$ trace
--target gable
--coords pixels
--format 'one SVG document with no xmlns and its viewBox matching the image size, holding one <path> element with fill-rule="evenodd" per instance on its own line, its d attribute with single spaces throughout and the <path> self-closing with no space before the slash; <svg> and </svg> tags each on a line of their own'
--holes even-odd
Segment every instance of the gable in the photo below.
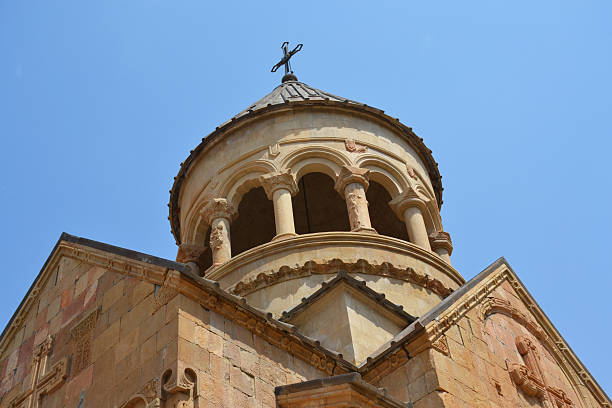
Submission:
<svg viewBox="0 0 612 408">
<path fill-rule="evenodd" d="M 403 378 L 410 378 L 410 371 L 420 365 L 412 361 L 426 361 L 430 371 L 424 376 L 413 381 L 424 381 L 424 385 L 417 386 L 409 381 L 393 389 L 397 396 L 414 402 L 410 389 L 428 389 L 425 393 L 421 392 L 417 397 L 434 399 L 449 404 L 466 404 L 471 407 L 491 400 L 501 406 L 541 406 L 546 398 L 554 407 L 610 407 L 610 400 L 551 323 L 505 260 L 501 258 L 405 329 L 386 346 L 372 356 L 369 362 L 359 369 L 367 381 L 381 385 L 395 384 Z"/>
</svg>

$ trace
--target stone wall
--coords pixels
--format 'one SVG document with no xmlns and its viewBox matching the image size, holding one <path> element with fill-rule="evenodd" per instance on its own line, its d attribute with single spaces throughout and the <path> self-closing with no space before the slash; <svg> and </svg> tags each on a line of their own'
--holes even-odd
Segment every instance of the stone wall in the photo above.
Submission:
<svg viewBox="0 0 612 408">
<path fill-rule="evenodd" d="M 22 407 L 39 397 L 47 407 L 166 407 L 183 401 L 185 407 L 205 407 L 274 406 L 274 387 L 326 375 L 248 331 L 171 289 L 62 256 L 52 271 L 42 274 L 46 281 L 37 295 L 37 301 L 26 314 L 21 328 L 6 345 L 0 356 L 0 407 Z M 40 374 L 35 382 L 33 372 L 38 368 Z"/>
<path fill-rule="evenodd" d="M 555 407 L 599 407 L 589 392 L 567 366 L 567 362 L 553 352 L 547 342 L 549 338 L 535 321 L 528 309 L 508 282 L 504 281 L 479 305 L 470 310 L 452 326 L 430 347 L 412 357 L 408 362 L 380 380 L 377 386 L 384 387 L 395 399 L 413 402 L 415 408 L 428 407 L 542 407 L 548 401 Z M 526 341 L 533 347 L 527 352 L 521 345 Z"/>
</svg>

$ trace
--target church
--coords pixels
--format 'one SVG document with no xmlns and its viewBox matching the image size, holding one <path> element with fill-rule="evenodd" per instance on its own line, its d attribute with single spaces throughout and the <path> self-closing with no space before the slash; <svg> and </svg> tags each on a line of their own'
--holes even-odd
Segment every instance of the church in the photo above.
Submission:
<svg viewBox="0 0 612 408">
<path fill-rule="evenodd" d="M 506 260 L 502 257 L 467 282 L 451 263 L 453 244 L 440 216 L 443 194 L 441 176 L 431 150 L 411 128 L 377 108 L 325 92 L 299 81 L 288 62 L 301 46 L 290 51 L 284 43 L 284 57 L 272 70 L 286 69 L 280 85 L 208 134 L 181 164 L 170 193 L 169 220 L 178 249 L 175 261 L 63 233 L 0 338 L 0 408 L 198 408 L 271 407 L 288 408 L 324 407 L 399 408 L 485 407 L 610 408 L 612 403 L 533 298 Z"/>
</svg>

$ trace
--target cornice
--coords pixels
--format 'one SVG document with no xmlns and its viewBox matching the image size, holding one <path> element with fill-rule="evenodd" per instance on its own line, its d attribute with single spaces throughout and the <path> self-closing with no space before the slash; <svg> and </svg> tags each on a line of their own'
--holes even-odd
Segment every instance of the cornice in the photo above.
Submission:
<svg viewBox="0 0 612 408">
<path fill-rule="evenodd" d="M 344 271 L 350 274 L 362 274 L 380 276 L 401 280 L 429 290 L 443 298 L 448 297 L 454 290 L 427 274 L 418 273 L 412 268 L 399 268 L 386 261 L 381 264 L 371 264 L 366 260 L 360 259 L 355 262 L 345 262 L 339 259 L 333 259 L 326 262 L 313 260 L 308 261 L 301 266 L 297 265 L 293 267 L 287 265 L 280 267 L 277 271 L 263 272 L 253 279 L 238 282 L 230 291 L 233 295 L 246 296 L 256 291 L 275 284 L 317 274 L 332 274 Z"/>
<path fill-rule="evenodd" d="M 313 366 L 331 375 L 356 371 L 357 367 L 343 359 L 339 355 L 320 346 L 319 342 L 297 333 L 294 327 L 272 318 L 272 314 L 266 314 L 250 306 L 242 299 L 228 293 L 221 289 L 218 283 L 199 277 L 184 265 L 142 254 L 116 247 L 108 246 L 132 254 L 138 254 L 150 261 L 133 259 L 126 256 L 109 252 L 75 242 L 82 239 L 64 234 L 57 244 L 26 297 L 6 328 L 0 341 L 0 355 L 20 329 L 28 312 L 37 302 L 43 287 L 57 266 L 61 258 L 68 257 L 124 275 L 147 281 L 161 287 L 160 293 L 181 294 L 192 299 L 208 309 L 216 312 L 262 337 L 272 344 Z M 177 265 L 177 269 L 165 267 L 165 263 Z M 84 240 L 95 245 L 107 245 L 93 241 Z M 159 259 L 161 265 L 152 262 Z"/>
<path fill-rule="evenodd" d="M 435 254 L 416 245 L 402 240 L 382 235 L 356 232 L 324 232 L 320 233 L 304 234 L 278 241 L 273 241 L 250 249 L 232 258 L 223 264 L 215 267 L 207 273 L 207 278 L 214 280 L 219 280 L 226 275 L 239 268 L 267 257 L 281 253 L 294 251 L 298 249 L 306 250 L 310 247 L 325 245 L 331 246 L 356 245 L 367 247 L 376 247 L 401 253 L 430 265 L 448 277 L 459 286 L 465 283 L 463 277 L 451 266 Z"/>
<path fill-rule="evenodd" d="M 191 165 L 196 162 L 201 153 L 216 140 L 255 120 L 273 114 L 296 109 L 334 109 L 350 113 L 357 113 L 365 116 L 394 130 L 416 151 L 426 168 L 434 190 L 439 209 L 441 208 L 443 188 L 437 162 L 433 159 L 432 151 L 424 144 L 423 139 L 417 136 L 410 127 L 403 124 L 397 119 L 385 114 L 382 110 L 348 100 L 339 101 L 329 100 L 304 100 L 302 101 L 288 101 L 282 104 L 269 105 L 257 110 L 251 110 L 239 117 L 234 117 L 204 138 L 196 148 L 190 151 L 188 158 L 180 164 L 180 168 L 170 191 L 169 214 L 169 219 L 171 226 L 171 230 L 175 238 L 177 245 L 181 245 L 180 223 L 178 214 L 180 210 L 179 205 L 180 190 Z"/>
</svg>

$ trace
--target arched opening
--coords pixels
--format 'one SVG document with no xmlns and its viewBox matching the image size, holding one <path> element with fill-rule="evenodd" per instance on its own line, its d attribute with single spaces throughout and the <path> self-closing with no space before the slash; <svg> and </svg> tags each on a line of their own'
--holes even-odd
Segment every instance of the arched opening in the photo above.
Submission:
<svg viewBox="0 0 612 408">
<path fill-rule="evenodd" d="M 212 252 L 210 246 L 209 247 L 211 229 L 209 226 L 205 235 L 205 241 L 206 247 L 200 256 L 197 263 L 200 269 L 202 276 L 205 271 L 212 266 Z"/>
<path fill-rule="evenodd" d="M 389 192 L 380 184 L 374 181 L 370 181 L 368 190 L 366 192 L 366 198 L 368 202 L 368 208 L 372 226 L 379 234 L 409 241 L 405 223 L 399 220 L 388 204 L 391 199 Z"/>
<path fill-rule="evenodd" d="M 299 191 L 292 200 L 296 234 L 302 234 L 332 231 L 350 231 L 350 225 L 345 201 L 343 199 L 334 188 L 334 179 L 323 173 L 316 172 L 305 174 L 298 182 Z"/>
<path fill-rule="evenodd" d="M 250 190 L 243 196 L 238 207 L 238 217 L 231 223 L 230 230 L 230 234 L 232 253 L 233 257 L 251 248 L 271 241 L 275 235 L 275 223 L 273 203 L 267 197 L 262 187 L 258 187 Z"/>
</svg>

